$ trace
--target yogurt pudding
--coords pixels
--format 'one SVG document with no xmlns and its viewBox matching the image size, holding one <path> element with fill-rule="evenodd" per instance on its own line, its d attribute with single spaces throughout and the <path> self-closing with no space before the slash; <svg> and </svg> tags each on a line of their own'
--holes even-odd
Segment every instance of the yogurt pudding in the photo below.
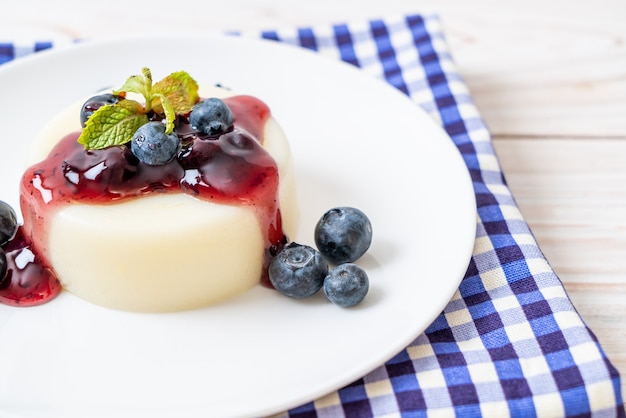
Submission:
<svg viewBox="0 0 626 418">
<path fill-rule="evenodd" d="M 138 161 L 125 145 L 87 151 L 77 141 L 80 131 L 79 113 L 82 101 L 64 111 L 48 124 L 34 143 L 29 158 L 30 167 L 23 176 L 20 194 L 24 224 L 7 253 L 29 247 L 31 265 L 34 258 L 40 270 L 55 274 L 64 289 L 92 303 L 113 309 L 144 312 L 165 312 L 192 309 L 223 301 L 247 290 L 261 282 L 267 284 L 267 267 L 271 259 L 296 232 L 298 216 L 294 170 L 287 138 L 265 104 L 254 97 L 236 95 L 217 86 L 199 89 L 199 97 L 221 97 L 234 115 L 233 130 L 211 138 L 191 128 L 186 117 L 178 117 L 176 131 L 181 140 L 181 150 L 172 162 L 155 168 Z M 15 274 L 23 270 L 13 260 L 10 264 Z M 47 283 L 55 295 L 54 279 Z"/>
</svg>

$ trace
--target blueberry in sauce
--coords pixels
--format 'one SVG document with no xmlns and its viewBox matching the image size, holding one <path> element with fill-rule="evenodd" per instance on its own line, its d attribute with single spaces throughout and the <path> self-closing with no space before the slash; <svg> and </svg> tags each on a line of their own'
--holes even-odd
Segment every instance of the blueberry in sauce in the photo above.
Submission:
<svg viewBox="0 0 626 418">
<path fill-rule="evenodd" d="M 234 119 L 233 115 L 231 111 L 224 101 L 218 98 L 208 98 L 195 105 L 190 115 L 189 121 L 192 127 L 208 135 L 215 135 L 226 132 L 232 124 Z"/>
<path fill-rule="evenodd" d="M 138 159 L 146 164 L 153 166 L 166 164 L 171 161 L 177 154 L 180 147 L 180 140 L 175 132 L 168 134 L 164 133 L 166 128 L 164 124 L 160 122 L 148 122 L 139 128 L 135 133 L 131 142 L 131 149 L 133 153 Z"/>
<path fill-rule="evenodd" d="M 14 237 L 17 231 L 18 227 L 17 221 L 16 214 L 14 210 L 10 205 L 3 201 L 0 201 L 0 246 L 4 245 Z"/>
<path fill-rule="evenodd" d="M 84 127 L 87 121 L 92 114 L 101 107 L 105 105 L 112 105 L 118 102 L 120 99 L 119 97 L 109 93 L 104 94 L 96 95 L 86 100 L 86 102 L 82 105 L 80 113 L 80 118 L 81 126 Z"/>
<path fill-rule="evenodd" d="M 0 284 L 2 283 L 5 278 L 7 271 L 7 259 L 6 254 L 2 248 L 0 248 Z"/>
</svg>

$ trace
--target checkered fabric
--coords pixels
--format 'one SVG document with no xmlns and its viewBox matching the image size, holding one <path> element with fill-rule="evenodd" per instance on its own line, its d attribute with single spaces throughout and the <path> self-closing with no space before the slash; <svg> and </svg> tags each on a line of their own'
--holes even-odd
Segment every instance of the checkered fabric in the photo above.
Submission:
<svg viewBox="0 0 626 418">
<path fill-rule="evenodd" d="M 382 78 L 406 94 L 443 126 L 462 154 L 472 178 L 477 202 L 477 234 L 472 258 L 460 287 L 439 317 L 409 346 L 385 364 L 344 388 L 279 415 L 283 417 L 337 417 L 448 416 L 540 417 L 625 416 L 620 389 L 620 378 L 595 338 L 574 309 L 560 281 L 546 261 L 513 199 L 493 149 L 490 134 L 455 67 L 437 16 L 410 15 L 363 22 L 262 32 L 240 32 L 241 36 L 262 37 L 305 47 L 350 63 L 375 77 Z M 20 48 L 0 42 L 0 63 L 51 45 L 43 43 Z"/>
<path fill-rule="evenodd" d="M 53 46 L 52 42 L 47 41 L 45 42 L 38 42 L 32 43 L 28 42 L 24 43 L 8 42 L 0 42 L 0 64 L 2 64 L 9 61 L 32 53 L 51 48 Z"/>
</svg>

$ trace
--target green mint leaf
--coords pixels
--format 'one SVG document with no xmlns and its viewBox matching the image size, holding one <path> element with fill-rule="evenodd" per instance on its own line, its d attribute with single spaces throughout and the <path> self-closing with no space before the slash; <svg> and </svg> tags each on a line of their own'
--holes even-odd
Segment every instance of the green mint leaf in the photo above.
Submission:
<svg viewBox="0 0 626 418">
<path fill-rule="evenodd" d="M 121 145 L 129 142 L 137 129 L 149 120 L 147 114 L 153 111 L 157 116 L 165 118 L 167 135 L 174 130 L 176 116 L 180 114 L 188 114 L 199 99 L 198 84 L 187 72 L 181 71 L 172 73 L 154 85 L 150 68 L 144 67 L 141 74 L 129 77 L 123 85 L 111 93 L 125 98 L 127 93 L 135 93 L 143 96 L 145 102 L 143 106 L 137 101 L 126 99 L 120 101 L 116 104 L 99 108 L 89 119 L 78 140 L 87 149 L 101 149 L 112 146 Z"/>
<path fill-rule="evenodd" d="M 148 122 L 148 118 L 142 105 L 134 100 L 122 100 L 116 104 L 103 106 L 96 110 L 88 120 L 85 127 L 78 139 L 79 143 L 83 144 L 86 149 L 102 149 L 112 146 L 121 145 L 131 141 L 132 137 L 137 129 L 144 124 Z"/>
<path fill-rule="evenodd" d="M 166 96 L 156 93 L 158 94 L 154 94 L 155 102 L 158 102 L 158 105 L 162 108 L 165 115 L 166 123 L 166 128 L 165 133 L 169 134 L 173 131 L 175 127 L 174 122 L 176 118 L 176 113 L 172 104 Z M 154 107 L 157 108 L 156 104 Z"/>
<path fill-rule="evenodd" d="M 122 86 L 118 89 L 113 91 L 113 93 L 118 95 L 127 92 L 141 94 L 145 98 L 147 111 L 150 111 L 150 104 L 152 101 L 152 77 L 150 69 L 145 66 L 142 70 L 142 75 L 136 75 L 130 76 Z"/>
<path fill-rule="evenodd" d="M 185 114 L 191 111 L 196 103 L 199 99 L 197 82 L 185 71 L 179 71 L 170 74 L 153 86 L 153 93 L 165 96 L 172 106 L 176 114 Z"/>
</svg>

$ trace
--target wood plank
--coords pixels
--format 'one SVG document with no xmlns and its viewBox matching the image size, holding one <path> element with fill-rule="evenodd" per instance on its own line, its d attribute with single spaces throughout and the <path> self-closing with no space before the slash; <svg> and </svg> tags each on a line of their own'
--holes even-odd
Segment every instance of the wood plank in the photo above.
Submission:
<svg viewBox="0 0 626 418">
<path fill-rule="evenodd" d="M 425 10 L 440 14 L 454 59 L 489 127 L 496 134 L 533 135 L 623 135 L 626 131 L 626 76 L 626 24 L 626 3 L 622 0 L 581 0 L 567 3 L 532 0 L 504 4 L 495 0 L 477 0 L 469 4 L 461 1 L 409 0 L 364 1 L 360 0 L 319 0 L 312 2 L 286 0 L 222 2 L 217 6 L 211 2 L 190 8 L 190 13 L 167 13 L 167 25 L 158 25 L 158 32 L 191 33 L 244 29 L 262 29 L 298 25 L 311 25 L 350 21 Z M 0 17 L 0 40 L 12 33 L 28 34 L 37 33 L 38 39 L 62 35 L 75 38 L 101 37 L 111 35 L 111 22 L 115 21 L 115 35 L 152 33 L 166 8 L 164 0 L 155 0 L 148 10 L 142 4 L 118 0 L 109 0 L 107 8 L 94 9 L 80 5 L 74 0 L 58 0 L 54 2 L 37 2 L 37 14 L 32 13 L 32 3 L 28 1 L 17 2 Z"/>
<path fill-rule="evenodd" d="M 626 316 L 626 207 L 626 137 L 622 139 L 593 138 L 589 139 L 553 138 L 496 138 L 494 142 L 507 181 L 524 217 L 528 223 L 546 257 L 563 283 L 575 307 L 600 341 L 606 354 L 620 372 L 622 377 L 626 376 L 626 328 L 623 320 Z M 622 393 L 626 395 L 626 379 L 622 379 Z"/>
<path fill-rule="evenodd" d="M 557 273 L 565 283 L 586 281 L 596 283 L 604 281 L 626 283 L 626 189 L 626 140 L 592 139 L 588 140 L 570 139 L 513 139 L 501 140 L 497 138 L 494 142 L 507 181 L 524 217 L 529 224 L 543 251 Z"/>
<path fill-rule="evenodd" d="M 493 11 L 482 16 L 470 14 L 463 19 L 449 9 L 444 15 L 446 32 L 456 61 L 488 125 L 494 134 L 533 135 L 619 136 L 626 134 L 626 79 L 626 26 L 622 23 L 626 17 L 626 3 L 614 1 L 577 1 L 559 10 L 551 9 L 562 5 L 553 3 L 517 5 L 507 8 L 493 4 Z M 536 17 L 537 7 L 547 11 Z"/>
<path fill-rule="evenodd" d="M 597 338 L 607 356 L 618 370 L 622 378 L 621 384 L 622 394 L 626 394 L 626 382 L 624 378 L 626 370 L 626 330 L 624 326 L 624 318 L 626 318 L 626 306 L 624 302 L 626 298 L 626 285 L 579 284 L 567 283 L 565 287 L 571 299 L 581 316 Z"/>
</svg>

